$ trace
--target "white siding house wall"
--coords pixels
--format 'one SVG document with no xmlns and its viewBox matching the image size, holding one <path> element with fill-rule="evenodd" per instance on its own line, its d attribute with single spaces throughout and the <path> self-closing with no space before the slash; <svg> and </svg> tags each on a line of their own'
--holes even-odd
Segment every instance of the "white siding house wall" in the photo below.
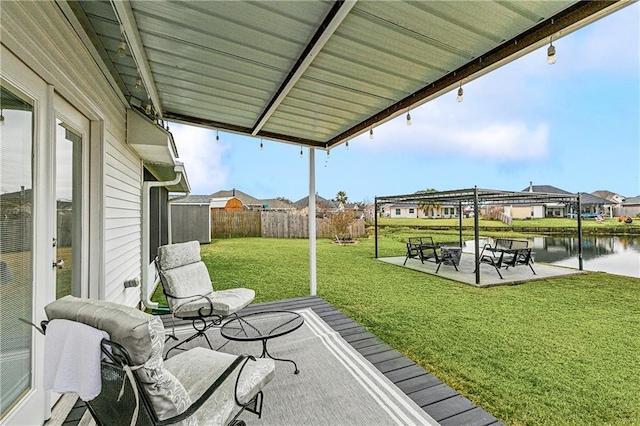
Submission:
<svg viewBox="0 0 640 426">
<path fill-rule="evenodd" d="M 90 201 L 89 223 L 85 228 L 85 232 L 89 232 L 89 283 L 82 283 L 90 287 L 89 296 L 131 305 L 136 305 L 140 301 L 139 288 L 124 289 L 123 280 L 140 277 L 142 162 L 126 144 L 126 106 L 94 61 L 89 52 L 60 10 L 66 3 L 44 2 L 12 2 L 2 1 L 2 43 L 72 105 L 91 120 Z"/>
<path fill-rule="evenodd" d="M 140 160 L 122 144 L 118 143 L 115 141 L 107 145 L 105 151 L 105 204 L 110 214 L 105 216 L 105 299 L 125 304 L 136 304 L 139 300 L 139 295 L 136 289 L 124 290 L 123 284 L 126 279 L 140 277 L 141 253 L 141 196 L 142 178 Z"/>
</svg>

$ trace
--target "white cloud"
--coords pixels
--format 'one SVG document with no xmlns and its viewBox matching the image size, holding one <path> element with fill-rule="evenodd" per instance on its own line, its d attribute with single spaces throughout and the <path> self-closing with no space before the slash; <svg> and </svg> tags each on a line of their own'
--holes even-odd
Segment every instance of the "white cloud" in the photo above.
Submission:
<svg viewBox="0 0 640 426">
<path fill-rule="evenodd" d="M 225 142 L 216 140 L 214 131 L 198 127 L 176 124 L 172 124 L 171 128 L 178 151 L 180 161 L 184 162 L 187 170 L 187 175 L 193 193 L 203 195 L 211 193 L 217 188 L 226 186 L 229 171 L 229 167 L 222 159 L 223 155 L 229 148 Z"/>
</svg>

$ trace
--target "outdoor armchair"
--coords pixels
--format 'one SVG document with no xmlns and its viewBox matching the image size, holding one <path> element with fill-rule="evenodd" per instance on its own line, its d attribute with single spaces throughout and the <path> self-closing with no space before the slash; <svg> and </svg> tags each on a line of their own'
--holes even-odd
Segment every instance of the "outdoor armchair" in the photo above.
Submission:
<svg viewBox="0 0 640 426">
<path fill-rule="evenodd" d="M 202 261 L 200 255 L 200 244 L 196 241 L 160 246 L 157 251 L 156 264 L 172 318 L 189 319 L 195 332 L 191 335 L 171 348 L 167 352 L 166 357 L 173 349 L 184 350 L 182 346 L 198 337 L 204 337 L 209 347 L 213 349 L 209 340 L 205 333 L 210 328 L 221 324 L 224 318 L 234 314 L 252 302 L 255 296 L 254 290 L 241 287 L 223 290 L 214 291 L 206 265 Z M 174 331 L 168 338 L 178 340 Z"/>
<path fill-rule="evenodd" d="M 273 378 L 275 367 L 272 360 L 232 355 L 198 347 L 178 354 L 167 361 L 163 361 L 164 337 L 164 327 L 160 317 L 147 314 L 139 310 L 114 303 L 66 296 L 44 307 L 49 321 L 42 324 L 47 333 L 47 339 L 52 338 L 54 333 L 47 330 L 55 324 L 57 329 L 79 323 L 101 330 L 109 336 L 99 343 L 103 358 L 100 365 L 101 388 L 97 397 L 86 401 L 88 408 L 98 425 L 245 425 L 238 417 L 245 410 L 261 415 L 263 398 L 262 389 Z M 82 350 L 78 348 L 65 348 L 72 352 Z"/>
</svg>

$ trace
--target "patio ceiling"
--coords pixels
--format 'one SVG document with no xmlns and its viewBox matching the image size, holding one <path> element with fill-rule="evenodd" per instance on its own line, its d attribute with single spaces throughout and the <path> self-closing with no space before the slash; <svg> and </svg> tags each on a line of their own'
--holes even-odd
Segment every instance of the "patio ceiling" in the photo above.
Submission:
<svg viewBox="0 0 640 426">
<path fill-rule="evenodd" d="M 112 84 L 132 106 L 144 111 L 149 103 L 158 118 L 312 147 L 330 148 L 349 139 L 525 54 L 620 8 L 630 2 L 590 1 L 423 1 L 419 2 L 399 1 L 181 1 L 102 1 L 58 2 L 73 27 L 81 26 L 89 36 L 85 41 Z M 126 55 L 117 55 L 121 40 L 127 41 Z"/>
</svg>

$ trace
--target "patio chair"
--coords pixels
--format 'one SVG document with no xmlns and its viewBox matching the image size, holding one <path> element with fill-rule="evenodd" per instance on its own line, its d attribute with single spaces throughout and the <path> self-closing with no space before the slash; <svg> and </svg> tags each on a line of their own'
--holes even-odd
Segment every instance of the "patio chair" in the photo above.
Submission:
<svg viewBox="0 0 640 426">
<path fill-rule="evenodd" d="M 519 265 L 528 265 L 535 276 L 536 273 L 531 264 L 533 262 L 532 253 L 532 249 L 528 247 L 528 242 L 526 241 L 507 239 L 496 239 L 495 245 L 485 244 L 479 258 L 480 264 L 484 263 L 493 266 L 496 270 L 500 278 L 504 279 L 499 269 L 503 268 L 507 269 Z"/>
<path fill-rule="evenodd" d="M 199 242 L 193 241 L 183 243 L 166 245 L 157 248 L 156 265 L 172 317 L 191 321 L 194 333 L 168 350 L 166 358 L 172 350 L 184 350 L 183 345 L 199 337 L 204 337 L 210 349 L 214 349 L 205 332 L 212 327 L 220 325 L 225 318 L 236 313 L 252 302 L 255 296 L 254 290 L 239 287 L 225 290 L 214 291 L 207 268 L 201 259 Z M 174 325 L 172 333 L 167 339 L 177 340 Z"/>
<path fill-rule="evenodd" d="M 46 331 L 46 339 L 62 338 L 65 350 L 73 354 L 101 351 L 103 359 L 94 365 L 100 372 L 77 368 L 81 373 L 60 369 L 54 374 L 78 375 L 82 378 L 95 374 L 100 376 L 97 396 L 85 401 L 90 412 L 98 425 L 167 425 L 171 424 L 192 425 L 230 425 L 241 426 L 246 423 L 237 417 L 246 410 L 261 417 L 264 387 L 274 376 L 275 366 L 273 360 L 227 354 L 199 347 L 178 354 L 167 361 L 163 361 L 164 327 L 160 317 L 147 314 L 139 310 L 114 303 L 66 296 L 47 305 L 45 311 L 49 321 L 43 321 L 42 326 Z M 95 342 L 96 348 L 86 348 L 86 340 L 79 341 L 72 336 L 59 334 L 67 329 L 78 335 L 79 327 L 107 333 L 108 337 Z"/>
<path fill-rule="evenodd" d="M 409 258 L 418 258 L 423 264 L 425 260 L 433 259 L 437 264 L 439 260 L 436 250 L 442 244 L 434 243 L 432 237 L 409 237 L 406 244 L 407 252 L 403 266 L 404 266 Z"/>
</svg>

